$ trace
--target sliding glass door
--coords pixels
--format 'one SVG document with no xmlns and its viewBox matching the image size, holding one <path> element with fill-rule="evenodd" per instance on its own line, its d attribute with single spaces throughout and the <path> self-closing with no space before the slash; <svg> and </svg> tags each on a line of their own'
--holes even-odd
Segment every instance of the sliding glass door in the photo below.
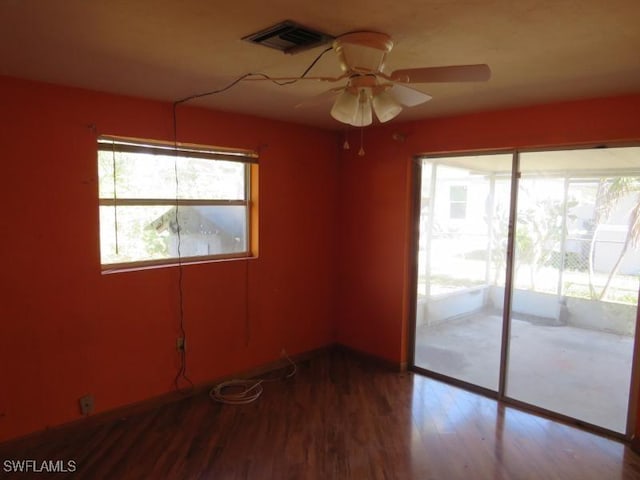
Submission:
<svg viewBox="0 0 640 480">
<path fill-rule="evenodd" d="M 640 148 L 621 148 L 522 153 L 519 160 L 521 175 L 519 179 L 509 356 L 506 396 L 621 433 L 626 429 L 640 272 L 640 253 L 636 249 L 640 232 Z"/>
<path fill-rule="evenodd" d="M 422 370 L 496 392 L 497 396 L 621 433 L 626 433 L 634 346 L 640 271 L 640 147 L 456 156 L 423 159 L 419 237 L 414 365 Z"/>
<path fill-rule="evenodd" d="M 512 154 L 496 154 L 477 156 L 441 158 L 423 161 L 422 170 L 420 233 L 418 264 L 418 291 L 416 325 L 415 365 L 422 368 L 494 391 L 498 390 L 501 347 L 507 239 L 509 213 Z"/>
</svg>

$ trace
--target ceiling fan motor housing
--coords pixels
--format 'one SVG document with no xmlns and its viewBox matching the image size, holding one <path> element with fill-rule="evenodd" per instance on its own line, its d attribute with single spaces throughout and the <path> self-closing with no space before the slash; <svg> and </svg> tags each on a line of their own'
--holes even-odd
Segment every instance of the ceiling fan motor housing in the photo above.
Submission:
<svg viewBox="0 0 640 480">
<path fill-rule="evenodd" d="M 393 43 L 390 37 L 386 34 L 374 32 L 353 32 L 341 36 L 334 41 L 333 47 L 336 53 L 342 69 L 344 72 L 375 73 L 381 72 L 385 62 L 387 53 L 392 49 Z"/>
</svg>

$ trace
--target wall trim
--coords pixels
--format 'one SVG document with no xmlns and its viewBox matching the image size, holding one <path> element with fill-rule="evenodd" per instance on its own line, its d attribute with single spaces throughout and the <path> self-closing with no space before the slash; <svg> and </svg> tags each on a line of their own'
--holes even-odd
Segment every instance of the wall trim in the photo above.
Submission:
<svg viewBox="0 0 640 480">
<path fill-rule="evenodd" d="M 383 357 L 348 346 L 337 342 L 333 347 L 335 350 L 342 351 L 366 361 L 392 371 L 402 373 L 407 371 L 407 361 L 402 361 L 396 362 Z"/>
<path fill-rule="evenodd" d="M 112 421 L 120 420 L 164 406 L 208 391 L 218 384 L 233 379 L 258 377 L 287 367 L 289 363 L 286 359 L 281 358 L 253 368 L 227 375 L 196 385 L 192 389 L 173 390 L 163 394 L 125 405 L 43 429 L 32 432 L 0 442 L 0 447 L 17 444 L 22 444 L 26 447 L 34 443 L 46 442 L 49 435 L 54 435 L 62 431 L 66 431 L 70 434 L 79 429 L 96 427 Z M 325 354 L 335 348 L 334 344 L 329 345 L 297 354 L 290 357 L 297 364 Z"/>
<path fill-rule="evenodd" d="M 53 436 L 64 430 L 70 434 L 79 429 L 96 427 L 112 421 L 120 420 L 164 406 L 196 395 L 205 393 L 219 383 L 238 378 L 252 378 L 264 375 L 286 367 L 290 363 L 285 359 L 279 359 L 255 367 L 250 369 L 216 378 L 206 382 L 198 384 L 192 389 L 178 391 L 174 390 L 166 393 L 75 420 L 32 432 L 0 442 L 0 447 L 18 445 L 26 447 L 32 444 L 46 442 L 49 435 Z M 291 356 L 292 360 L 297 364 L 319 356 L 327 354 L 332 351 L 340 351 L 369 363 L 394 372 L 407 372 L 407 363 L 394 361 L 338 343 L 334 343 L 326 346 L 304 352 Z"/>
</svg>

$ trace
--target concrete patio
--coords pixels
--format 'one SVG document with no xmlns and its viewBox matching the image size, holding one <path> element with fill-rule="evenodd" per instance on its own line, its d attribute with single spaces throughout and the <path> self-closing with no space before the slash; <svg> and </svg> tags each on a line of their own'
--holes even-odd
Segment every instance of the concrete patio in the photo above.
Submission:
<svg viewBox="0 0 640 480">
<path fill-rule="evenodd" d="M 510 354 L 507 377 L 506 396 L 619 432 L 625 432 L 633 350 L 633 337 L 571 326 L 552 326 L 542 320 L 516 317 L 512 321 Z M 417 328 L 415 356 L 416 366 L 497 391 L 502 328 L 500 316 L 480 313 Z"/>
</svg>

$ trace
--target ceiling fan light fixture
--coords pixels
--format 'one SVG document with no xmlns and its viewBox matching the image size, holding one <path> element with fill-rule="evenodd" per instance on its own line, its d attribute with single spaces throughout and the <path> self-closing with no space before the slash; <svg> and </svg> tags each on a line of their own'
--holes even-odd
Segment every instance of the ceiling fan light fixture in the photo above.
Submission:
<svg viewBox="0 0 640 480">
<path fill-rule="evenodd" d="M 333 118 L 341 123 L 352 124 L 355 120 L 359 105 L 359 96 L 345 89 L 336 99 L 330 113 Z"/>
<path fill-rule="evenodd" d="M 370 93 L 366 89 L 362 89 L 359 94 L 358 101 L 357 109 L 355 114 L 354 119 L 351 124 L 352 126 L 361 127 L 367 126 L 372 124 L 373 120 L 372 115 L 372 110 L 370 97 Z"/>
<path fill-rule="evenodd" d="M 372 103 L 373 109 L 378 119 L 382 124 L 394 118 L 402 111 L 402 107 L 390 94 L 385 91 L 382 91 L 373 96 Z"/>
<path fill-rule="evenodd" d="M 300 77 L 273 77 L 262 74 L 247 74 L 230 84 L 225 90 L 242 80 L 267 80 L 284 85 L 306 80 L 335 82 L 347 79 L 346 85 L 331 89 L 301 104 L 308 105 L 316 105 L 322 100 L 338 95 L 331 109 L 331 117 L 344 124 L 363 127 L 371 124 L 374 111 L 377 119 L 383 124 L 397 117 L 405 107 L 413 107 L 429 101 L 432 97 L 424 92 L 408 86 L 406 84 L 453 82 L 477 82 L 486 81 L 491 78 L 491 68 L 485 64 L 450 65 L 442 66 L 405 68 L 386 73 L 384 68 L 387 55 L 394 47 L 390 36 L 383 33 L 367 31 L 357 31 L 342 35 L 334 39 L 332 46 L 344 74 L 335 77 L 319 76 L 306 76 L 306 74 L 329 49 L 325 49 L 311 64 Z M 269 40 L 275 37 L 286 40 L 296 40 L 300 37 L 312 37 L 314 32 L 310 34 L 295 30 L 295 34 L 287 31 L 288 25 L 278 25 L 257 34 L 257 41 Z"/>
</svg>

